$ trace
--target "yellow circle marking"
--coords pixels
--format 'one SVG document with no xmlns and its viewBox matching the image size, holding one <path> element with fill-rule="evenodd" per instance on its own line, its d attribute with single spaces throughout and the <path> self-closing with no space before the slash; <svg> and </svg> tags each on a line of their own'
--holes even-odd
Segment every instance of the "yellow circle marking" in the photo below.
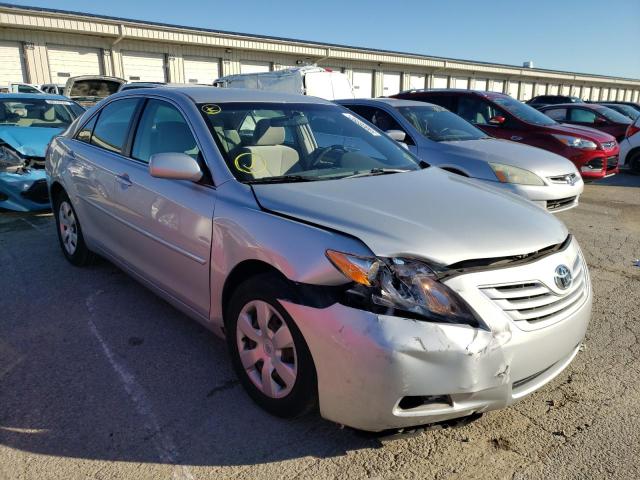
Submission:
<svg viewBox="0 0 640 480">
<path fill-rule="evenodd" d="M 244 173 L 253 174 L 260 173 L 266 170 L 266 164 L 263 159 L 259 156 L 250 152 L 245 152 L 235 157 L 234 162 L 235 168 L 239 171 Z M 247 166 L 240 163 L 242 157 L 250 157 L 250 162 Z"/>
<path fill-rule="evenodd" d="M 213 115 L 217 114 L 221 112 L 221 107 L 217 105 L 213 104 L 202 105 L 202 111 L 207 114 L 209 115 Z"/>
</svg>

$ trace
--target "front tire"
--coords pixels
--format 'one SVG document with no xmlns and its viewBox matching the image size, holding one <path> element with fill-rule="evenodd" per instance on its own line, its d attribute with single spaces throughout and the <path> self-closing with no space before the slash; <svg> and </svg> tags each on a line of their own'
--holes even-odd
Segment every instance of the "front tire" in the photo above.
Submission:
<svg viewBox="0 0 640 480">
<path fill-rule="evenodd" d="M 306 342 L 293 320 L 277 299 L 287 295 L 288 285 L 282 278 L 274 274 L 261 274 L 242 283 L 233 293 L 226 314 L 226 336 L 234 368 L 243 386 L 249 395 L 257 404 L 270 413 L 279 417 L 288 418 L 300 416 L 314 409 L 317 404 L 317 379 L 314 364 Z"/>
<path fill-rule="evenodd" d="M 76 213 L 67 194 L 63 192 L 56 195 L 53 200 L 53 210 L 55 218 L 59 242 L 63 253 L 66 259 L 72 264 L 76 266 L 85 266 L 91 264 L 94 259 L 94 255 L 87 247 L 83 236 L 81 227 Z"/>
<path fill-rule="evenodd" d="M 636 175 L 640 175 L 640 151 L 636 151 L 629 159 L 629 171 L 634 174 Z"/>
</svg>

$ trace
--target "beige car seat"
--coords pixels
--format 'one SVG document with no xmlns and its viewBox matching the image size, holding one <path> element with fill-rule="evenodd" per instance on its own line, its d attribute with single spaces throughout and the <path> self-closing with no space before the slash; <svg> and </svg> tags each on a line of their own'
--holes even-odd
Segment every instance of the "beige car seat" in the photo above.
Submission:
<svg viewBox="0 0 640 480">
<path fill-rule="evenodd" d="M 298 152 L 293 148 L 283 145 L 285 138 L 285 127 L 271 125 L 271 119 L 263 119 L 257 122 L 253 136 L 252 145 L 246 146 L 238 150 L 234 159 L 234 167 L 241 172 L 249 174 L 256 179 L 273 176 L 286 175 L 299 161 Z"/>
</svg>

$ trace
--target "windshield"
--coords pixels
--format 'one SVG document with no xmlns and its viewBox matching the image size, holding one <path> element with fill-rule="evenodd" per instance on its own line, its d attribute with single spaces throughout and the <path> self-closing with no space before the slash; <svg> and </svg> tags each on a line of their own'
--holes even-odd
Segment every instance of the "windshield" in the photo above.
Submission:
<svg viewBox="0 0 640 480">
<path fill-rule="evenodd" d="M 441 107 L 437 106 L 407 106 L 396 108 L 422 135 L 434 141 L 450 141 L 473 140 L 485 138 L 486 134 L 460 117 Z"/>
<path fill-rule="evenodd" d="M 71 101 L 60 99 L 43 99 L 27 98 L 21 99 L 16 97 L 9 99 L 0 99 L 0 126 L 37 127 L 64 128 L 68 127 L 73 121 L 73 120 L 84 112 L 83 108 Z"/>
<path fill-rule="evenodd" d="M 539 125 L 548 126 L 557 124 L 558 123 L 534 108 L 510 97 L 493 97 L 492 101 L 503 108 L 516 117 L 521 120 L 532 124 Z"/>
<path fill-rule="evenodd" d="M 617 123 L 627 124 L 631 124 L 632 120 L 628 117 L 617 111 L 607 107 L 597 108 L 598 113 L 602 114 L 606 118 L 611 121 Z"/>
<path fill-rule="evenodd" d="M 373 175 L 420 169 L 419 160 L 395 142 L 352 113 L 339 106 L 304 103 L 299 104 L 269 103 L 227 103 L 223 104 L 200 104 L 199 107 L 231 171 L 239 181 L 254 183 L 263 182 L 324 180 L 354 176 Z"/>
<path fill-rule="evenodd" d="M 85 80 L 78 80 L 74 82 L 70 90 L 69 97 L 92 97 L 105 98 L 110 95 L 116 93 L 120 87 L 121 82 L 114 81 L 103 79 L 89 79 Z"/>
</svg>

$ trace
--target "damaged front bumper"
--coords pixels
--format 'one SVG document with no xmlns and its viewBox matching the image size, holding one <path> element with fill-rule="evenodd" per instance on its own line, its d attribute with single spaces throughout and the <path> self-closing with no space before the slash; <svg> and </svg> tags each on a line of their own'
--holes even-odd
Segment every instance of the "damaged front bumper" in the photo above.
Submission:
<svg viewBox="0 0 640 480">
<path fill-rule="evenodd" d="M 45 170 L 39 169 L 25 169 L 13 172 L 5 171 L 0 171 L 0 208 L 22 212 L 46 210 L 50 208 L 46 179 L 46 174 Z"/>
<path fill-rule="evenodd" d="M 445 282 L 473 306 L 490 327 L 490 331 L 463 325 L 447 324 L 380 315 L 338 304 L 322 309 L 281 301 L 305 337 L 316 366 L 321 415 L 329 420 L 362 430 L 375 431 L 428 424 L 502 408 L 539 388 L 560 373 L 573 360 L 584 337 L 591 313 L 591 292 L 586 264 L 583 271 L 584 290 L 580 298 L 564 311 L 535 322 L 517 322 L 485 293 L 484 286 L 512 284 L 533 279 L 549 284 L 549 274 L 560 263 L 584 261 L 574 240 L 568 249 L 528 265 L 457 276 Z"/>
</svg>

